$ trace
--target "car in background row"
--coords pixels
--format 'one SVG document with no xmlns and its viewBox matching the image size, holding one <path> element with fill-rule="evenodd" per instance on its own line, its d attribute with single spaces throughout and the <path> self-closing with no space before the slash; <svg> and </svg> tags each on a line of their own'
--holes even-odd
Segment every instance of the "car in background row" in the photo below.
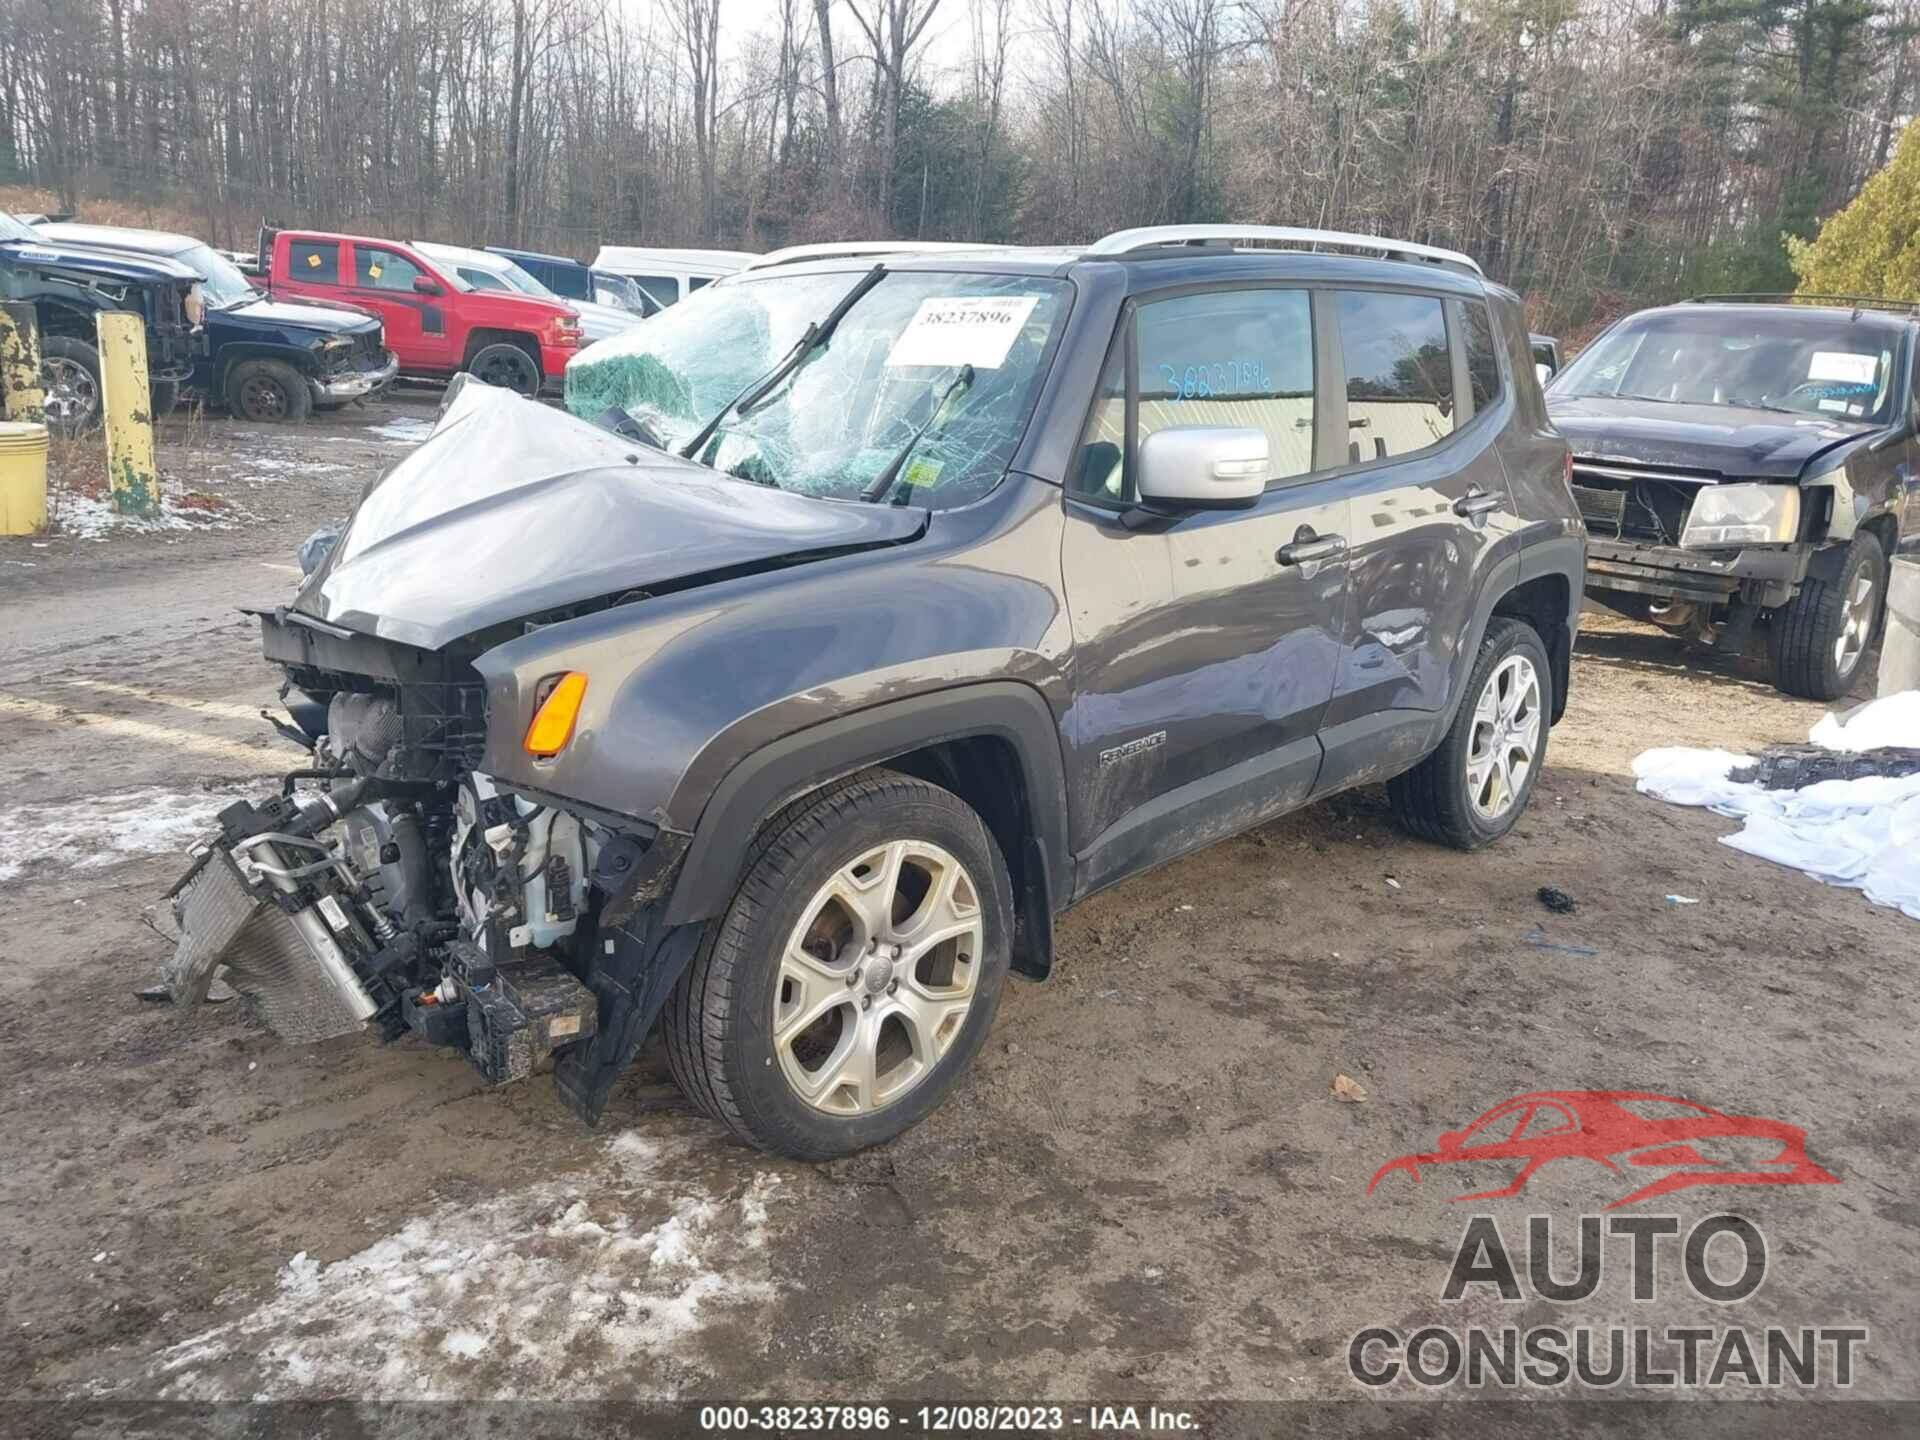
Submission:
<svg viewBox="0 0 1920 1440">
<path fill-rule="evenodd" d="M 1572 485 L 1590 535 L 1587 593 L 1604 605 L 1736 656 L 1763 615 L 1775 685 L 1785 693 L 1828 702 L 1848 694 L 1882 625 L 1892 557 L 1920 544 L 1920 509 L 1909 480 L 1920 466 L 1914 370 L 1920 322 L 1912 303 L 1838 297 L 1708 297 L 1628 315 L 1599 336 L 1546 390 L 1552 421 L 1574 446 Z"/>
<path fill-rule="evenodd" d="M 524 295 L 565 304 L 578 314 L 585 342 L 591 343 L 626 331 L 645 317 L 627 310 L 559 296 L 513 261 L 494 252 L 417 240 L 411 243 L 415 251 L 448 267 L 478 291 Z"/>
<path fill-rule="evenodd" d="M 734 273 L 760 257 L 752 252 L 703 249 L 602 246 L 591 267 L 631 278 L 657 308 L 667 308 L 714 281 Z"/>
<path fill-rule="evenodd" d="M 596 270 L 580 262 L 559 256 L 498 246 L 486 246 L 485 252 L 511 261 L 557 296 L 570 302 L 588 302 L 627 311 L 642 319 L 658 311 L 658 304 L 649 302 L 638 286 L 630 278 L 605 270 Z"/>
<path fill-rule="evenodd" d="M 270 290 L 278 298 L 300 298 L 346 304 L 378 315 L 385 327 L 386 344 L 397 357 L 402 374 L 441 380 L 463 372 L 529 396 L 561 383 L 567 362 L 583 343 L 581 322 L 573 307 L 555 300 L 477 289 L 451 268 L 398 241 L 329 232 L 275 230 L 262 231 L 260 251 Z"/>
<path fill-rule="evenodd" d="M 171 409 L 179 388 L 207 352 L 202 284 L 194 271 L 166 257 L 107 253 L 52 239 L 12 216 L 0 212 L 0 300 L 32 304 L 39 330 L 47 421 L 58 434 L 76 435 L 99 423 L 102 413 L 102 375 L 96 318 L 102 312 L 125 311 L 143 316 L 154 410 Z"/>
<path fill-rule="evenodd" d="M 205 304 L 206 352 L 197 358 L 185 386 L 247 421 L 300 421 L 313 409 L 335 408 L 377 393 L 394 378 L 398 361 L 385 348 L 381 321 L 363 311 L 316 303 L 273 300 L 256 289 L 223 252 L 191 237 L 162 231 L 73 223 L 43 225 L 39 232 L 64 244 L 123 255 L 167 258 L 200 276 Z"/>
</svg>

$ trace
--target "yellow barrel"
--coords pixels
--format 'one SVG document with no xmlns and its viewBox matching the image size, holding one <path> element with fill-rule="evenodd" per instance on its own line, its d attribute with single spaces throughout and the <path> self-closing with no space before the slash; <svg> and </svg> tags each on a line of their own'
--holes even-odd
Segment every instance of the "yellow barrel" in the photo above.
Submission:
<svg viewBox="0 0 1920 1440">
<path fill-rule="evenodd" d="M 47 515 L 48 428 L 43 424 L 27 422 L 0 422 L 0 535 L 36 534 L 45 528 Z"/>
</svg>

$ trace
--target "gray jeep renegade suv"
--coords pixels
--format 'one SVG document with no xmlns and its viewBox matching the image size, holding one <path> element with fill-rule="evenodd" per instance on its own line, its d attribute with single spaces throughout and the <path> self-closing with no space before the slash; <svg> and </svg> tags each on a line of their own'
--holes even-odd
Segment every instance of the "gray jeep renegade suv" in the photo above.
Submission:
<svg viewBox="0 0 1920 1440">
<path fill-rule="evenodd" d="M 1519 301 L 1451 251 L 1328 232 L 1178 226 L 1113 235 L 1087 249 L 980 251 L 801 264 L 723 282 L 576 361 L 567 388 L 577 418 L 474 384 L 452 395 L 432 436 L 373 487 L 290 604 L 259 613 L 267 658 L 286 670 L 289 726 L 315 753 L 274 798 L 234 804 L 174 894 L 182 936 L 167 976 L 176 1000 L 197 1000 L 221 965 L 281 1033 L 311 1038 L 367 1026 L 459 1047 L 489 1079 L 516 1079 L 551 1059 L 561 1096 L 590 1121 L 658 1019 L 673 1072 L 691 1101 L 753 1143 L 797 1157 L 828 1157 L 888 1139 L 932 1110 L 985 1040 L 1006 973 L 1048 974 L 1055 915 L 1106 886 L 1336 791 L 1380 781 L 1414 834 L 1467 849 L 1501 837 L 1525 807 L 1565 700 L 1586 550 L 1563 442 L 1549 429 Z"/>
</svg>

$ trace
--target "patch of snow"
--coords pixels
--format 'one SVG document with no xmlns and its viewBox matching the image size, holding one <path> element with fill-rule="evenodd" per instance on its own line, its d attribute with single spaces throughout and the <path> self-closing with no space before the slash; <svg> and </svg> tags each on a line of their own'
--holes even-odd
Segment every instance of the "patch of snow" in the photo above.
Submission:
<svg viewBox="0 0 1920 1440">
<path fill-rule="evenodd" d="M 420 417 L 398 417 L 381 424 L 364 427 L 366 431 L 390 443 L 416 444 L 428 437 L 434 427 L 435 421 Z"/>
<path fill-rule="evenodd" d="M 155 787 L 58 803 L 17 805 L 0 810 L 0 866 L 0 882 L 16 878 L 29 864 L 45 862 L 83 871 L 120 863 L 135 856 L 184 852 L 188 845 L 213 830 L 215 815 L 247 787 L 231 786 L 209 791 L 178 791 Z"/>
<path fill-rule="evenodd" d="M 1823 781 L 1794 790 L 1772 790 L 1730 779 L 1731 770 L 1751 759 L 1725 750 L 1667 746 L 1642 753 L 1632 763 L 1639 791 L 1673 803 L 1702 807 L 1744 822 L 1742 830 L 1720 838 L 1729 847 L 1805 872 L 1829 884 L 1861 889 L 1869 900 L 1920 920 L 1920 775 Z M 1911 739 L 1920 716 L 1920 694 L 1907 692 L 1873 701 L 1851 713 L 1843 727 L 1831 714 L 1812 730 L 1810 740 L 1829 749 L 1859 751 Z M 1684 897 L 1668 896 L 1675 904 L 1695 903 Z"/>
<path fill-rule="evenodd" d="M 158 514 L 145 518 L 125 516 L 114 510 L 110 497 L 95 497 L 59 489 L 49 494 L 49 524 L 54 533 L 81 540 L 104 541 L 117 535 L 234 529 L 258 518 L 229 504 L 216 511 L 181 505 L 175 497 L 163 494 Z"/>
<path fill-rule="evenodd" d="M 444 1205 L 349 1257 L 323 1266 L 301 1251 L 281 1270 L 276 1292 L 241 1318 L 161 1351 L 153 1371 L 166 1398 L 194 1400 L 320 1396 L 386 1400 L 584 1398 L 603 1393 L 671 1398 L 689 1381 L 692 1341 L 713 1322 L 770 1299 L 776 1292 L 765 1251 L 770 1196 L 779 1177 L 763 1173 L 740 1193 L 716 1194 L 674 1169 L 637 1174 L 633 1165 L 660 1157 L 661 1145 L 627 1133 L 607 1144 L 599 1167 L 475 1203 Z"/>
</svg>

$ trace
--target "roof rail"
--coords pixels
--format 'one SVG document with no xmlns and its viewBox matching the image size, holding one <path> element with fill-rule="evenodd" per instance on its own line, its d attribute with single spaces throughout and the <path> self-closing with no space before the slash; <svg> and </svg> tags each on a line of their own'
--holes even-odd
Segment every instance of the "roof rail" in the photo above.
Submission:
<svg viewBox="0 0 1920 1440">
<path fill-rule="evenodd" d="M 1858 310 L 1867 309 L 1908 314 L 1920 314 L 1920 300 L 1907 300 L 1837 294 L 1770 292 L 1704 293 L 1688 297 L 1683 303 L 1759 304 L 1807 305 Z"/>
<path fill-rule="evenodd" d="M 1471 257 L 1457 251 L 1383 237 L 1305 228 L 1250 225 L 1188 224 L 1134 228 L 1108 234 L 1085 251 L 1088 256 L 1118 257 L 1145 250 L 1218 242 L 1232 243 L 1236 248 L 1285 248 L 1311 251 L 1336 250 L 1373 254 L 1384 258 L 1430 263 L 1484 279 L 1484 271 Z"/>
</svg>

